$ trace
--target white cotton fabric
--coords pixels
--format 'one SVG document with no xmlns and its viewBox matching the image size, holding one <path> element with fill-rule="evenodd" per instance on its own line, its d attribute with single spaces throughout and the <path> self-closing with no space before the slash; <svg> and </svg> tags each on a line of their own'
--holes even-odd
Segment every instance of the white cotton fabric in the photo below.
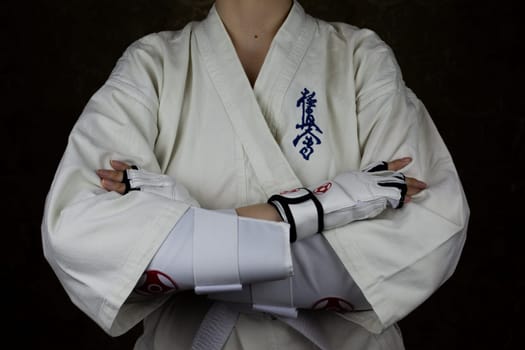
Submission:
<svg viewBox="0 0 525 350">
<path fill-rule="evenodd" d="M 420 305 L 454 273 L 466 237 L 469 209 L 454 162 L 423 104 L 405 85 L 391 49 L 372 31 L 341 23 L 329 23 L 308 16 L 296 1 L 273 41 L 253 90 L 245 74 L 214 6 L 205 20 L 191 23 L 179 31 L 150 34 L 129 46 L 104 85 L 94 94 L 74 127 L 47 197 L 42 225 L 44 253 L 72 301 L 110 335 L 120 335 L 145 318 L 145 334 L 137 343 L 136 349 L 188 349 L 210 301 L 185 293 L 163 298 L 143 298 L 130 295 L 138 279 L 174 225 L 190 205 L 136 190 L 124 196 L 102 190 L 94 170 L 109 167 L 109 159 L 121 160 L 153 172 L 174 176 L 205 209 L 223 209 L 264 202 L 273 194 L 292 188 L 310 186 L 348 170 L 356 170 L 375 161 L 409 156 L 414 159 L 402 172 L 427 182 L 428 188 L 400 210 L 387 210 L 374 219 L 355 222 L 323 234 L 374 310 L 357 313 L 320 313 L 314 316 L 319 328 L 333 341 L 333 349 L 402 349 L 402 340 L 394 324 Z M 287 344 L 285 349 L 308 348 L 308 340 L 280 321 L 257 315 L 241 315 L 225 349 L 270 348 L 269 343 Z M 301 135 L 301 110 L 296 106 L 305 89 L 316 93 L 315 122 L 323 133 L 313 132 L 322 141 L 309 149 L 306 138 L 294 145 L 294 140 Z"/>
</svg>

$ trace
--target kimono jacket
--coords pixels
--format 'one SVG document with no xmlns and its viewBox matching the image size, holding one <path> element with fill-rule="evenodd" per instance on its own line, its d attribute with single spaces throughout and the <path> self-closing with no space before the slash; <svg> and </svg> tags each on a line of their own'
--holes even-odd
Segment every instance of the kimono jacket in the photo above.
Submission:
<svg viewBox="0 0 525 350">
<path fill-rule="evenodd" d="M 421 100 L 406 86 L 391 48 L 370 30 L 313 18 L 295 1 L 286 19 L 275 36 L 253 88 L 250 84 L 214 5 L 204 21 L 188 23 L 182 30 L 154 33 L 137 40 L 124 52 L 104 85 L 90 99 L 71 132 L 68 143 L 47 196 L 42 224 L 44 255 L 73 302 L 111 336 L 123 334 L 145 318 L 146 338 L 140 344 L 165 343 L 168 348 L 187 348 L 210 302 L 184 293 L 155 298 L 131 298 L 134 286 L 165 238 L 190 205 L 136 190 L 124 196 L 102 189 L 95 169 L 107 167 L 111 159 L 121 160 L 158 173 L 168 174 L 184 185 L 204 209 L 224 209 L 264 202 L 273 194 L 293 188 L 316 184 L 349 170 L 358 170 L 373 162 L 410 156 L 413 160 L 402 172 L 426 182 L 429 186 L 400 210 L 386 210 L 375 219 L 359 221 L 321 233 L 372 306 L 370 311 L 319 316 L 319 326 L 332 338 L 351 338 L 354 327 L 373 337 L 383 334 L 435 292 L 454 272 L 466 237 L 469 209 L 452 157 Z M 236 324 L 237 342 L 247 344 L 271 338 L 264 328 L 249 325 L 258 315 L 244 315 Z M 286 327 L 281 321 L 272 320 L 276 330 Z"/>
</svg>

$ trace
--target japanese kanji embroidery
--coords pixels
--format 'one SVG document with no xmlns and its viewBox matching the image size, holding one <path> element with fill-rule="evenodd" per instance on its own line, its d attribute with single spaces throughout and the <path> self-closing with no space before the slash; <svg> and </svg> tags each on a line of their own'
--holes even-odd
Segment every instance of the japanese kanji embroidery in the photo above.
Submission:
<svg viewBox="0 0 525 350">
<path fill-rule="evenodd" d="M 293 144 L 295 147 L 301 142 L 302 147 L 299 152 L 305 160 L 309 160 L 311 155 L 314 153 L 314 145 L 318 145 L 321 144 L 321 140 L 315 133 L 323 134 L 323 132 L 315 122 L 314 109 L 316 106 L 317 100 L 315 91 L 310 92 L 306 87 L 301 93 L 301 97 L 297 101 L 296 106 L 301 109 L 301 123 L 296 124 L 296 129 L 300 129 L 302 131 L 293 139 Z"/>
</svg>

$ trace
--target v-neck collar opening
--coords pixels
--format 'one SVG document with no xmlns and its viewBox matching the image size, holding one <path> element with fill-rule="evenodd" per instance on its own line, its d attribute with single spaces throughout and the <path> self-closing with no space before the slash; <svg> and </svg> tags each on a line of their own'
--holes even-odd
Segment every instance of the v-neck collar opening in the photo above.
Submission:
<svg viewBox="0 0 525 350">
<path fill-rule="evenodd" d="M 294 0 L 290 9 L 285 19 L 279 28 L 272 40 L 269 48 L 265 55 L 263 62 L 253 85 L 253 87 L 246 73 L 240 60 L 232 40 L 216 8 L 215 4 L 213 4 L 204 23 L 209 23 L 206 30 L 212 42 L 218 45 L 216 49 L 220 50 L 220 57 L 226 56 L 229 62 L 236 61 L 237 69 L 253 92 L 259 91 L 258 86 L 262 84 L 260 80 L 265 80 L 269 70 L 270 63 L 275 46 L 292 47 L 297 38 L 297 35 L 304 29 L 306 15 L 304 10 L 298 2 Z M 220 28 L 220 30 L 215 29 Z"/>
</svg>

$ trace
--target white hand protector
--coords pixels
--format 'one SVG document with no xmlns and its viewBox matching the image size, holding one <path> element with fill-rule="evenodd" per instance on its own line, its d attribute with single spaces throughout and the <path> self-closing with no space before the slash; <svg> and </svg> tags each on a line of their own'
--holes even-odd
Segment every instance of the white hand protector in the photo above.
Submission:
<svg viewBox="0 0 525 350">
<path fill-rule="evenodd" d="M 135 291 L 141 294 L 156 294 L 182 290 L 194 289 L 197 294 L 203 294 L 236 290 L 242 290 L 242 284 L 263 281 L 285 279 L 292 274 L 292 262 L 289 238 L 289 224 L 239 217 L 235 214 L 194 208 L 190 208 L 177 223 L 161 246 L 137 284 Z"/>
<path fill-rule="evenodd" d="M 322 235 L 316 235 L 296 242 L 292 246 L 294 272 L 293 276 L 285 280 L 266 282 L 254 283 L 240 292 L 232 292 L 213 294 L 208 297 L 217 300 L 250 304 L 254 310 L 261 311 L 284 317 L 297 317 L 297 309 L 329 310 L 343 312 L 369 310 L 371 307 L 328 243 Z"/>
<path fill-rule="evenodd" d="M 126 193 L 134 190 L 138 190 L 155 194 L 174 200 L 184 202 L 197 207 L 200 205 L 191 197 L 187 189 L 183 185 L 179 183 L 172 177 L 164 174 L 160 174 L 140 169 L 136 166 L 132 166 L 131 169 L 127 169 L 124 173 L 124 177 L 123 182 L 126 186 Z"/>
<path fill-rule="evenodd" d="M 290 223 L 290 240 L 293 241 L 304 238 L 323 231 L 348 224 L 354 221 L 375 217 L 388 207 L 397 209 L 402 207 L 407 188 L 403 173 L 385 170 L 386 162 L 379 162 L 370 165 L 363 171 L 349 171 L 339 174 L 331 181 L 324 182 L 310 188 L 299 188 L 271 196 L 267 202 L 276 207 L 284 221 Z"/>
</svg>

